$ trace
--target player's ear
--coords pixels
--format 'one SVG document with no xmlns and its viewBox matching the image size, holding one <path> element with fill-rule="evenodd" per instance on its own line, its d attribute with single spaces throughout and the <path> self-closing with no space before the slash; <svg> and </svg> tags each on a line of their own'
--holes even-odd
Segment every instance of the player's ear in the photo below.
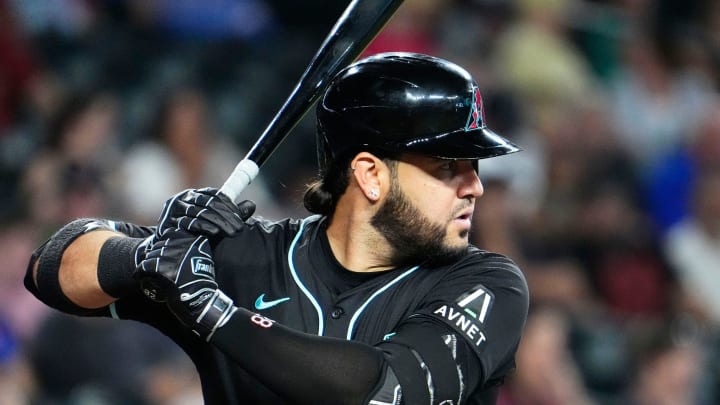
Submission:
<svg viewBox="0 0 720 405">
<path fill-rule="evenodd" d="M 383 189 L 383 185 L 389 181 L 387 165 L 380 159 L 374 155 L 368 152 L 359 152 L 351 162 L 352 175 L 357 183 L 358 186 L 368 200 L 374 202 L 379 200 Z"/>
</svg>

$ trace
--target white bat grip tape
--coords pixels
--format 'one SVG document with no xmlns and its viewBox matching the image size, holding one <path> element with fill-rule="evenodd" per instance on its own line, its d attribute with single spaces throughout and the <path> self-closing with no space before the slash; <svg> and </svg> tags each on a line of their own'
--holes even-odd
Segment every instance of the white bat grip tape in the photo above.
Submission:
<svg viewBox="0 0 720 405">
<path fill-rule="evenodd" d="M 254 161 L 247 159 L 242 159 L 236 166 L 228 178 L 219 190 L 222 193 L 229 197 L 235 202 L 239 202 L 241 193 L 252 181 L 259 174 L 259 166 Z"/>
</svg>

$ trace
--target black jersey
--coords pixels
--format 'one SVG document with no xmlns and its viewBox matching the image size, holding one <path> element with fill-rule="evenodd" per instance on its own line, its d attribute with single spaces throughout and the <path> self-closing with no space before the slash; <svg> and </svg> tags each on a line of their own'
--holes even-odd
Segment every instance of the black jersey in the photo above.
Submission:
<svg viewBox="0 0 720 405">
<path fill-rule="evenodd" d="M 466 254 L 455 263 L 431 268 L 422 264 L 374 273 L 351 272 L 343 268 L 332 254 L 325 230 L 325 217 L 314 216 L 301 220 L 291 219 L 275 222 L 254 218 L 247 221 L 247 227 L 232 238 L 224 239 L 213 249 L 218 286 L 240 306 L 291 328 L 309 334 L 358 341 L 376 347 L 403 339 L 401 328 L 407 321 L 420 319 L 442 326 L 444 340 L 452 346 L 463 388 L 462 397 L 467 403 L 480 403 L 483 391 L 499 382 L 514 366 L 514 357 L 527 314 L 528 292 L 524 277 L 514 263 L 504 256 L 469 247 Z M 148 302 L 141 294 L 119 300 L 109 307 L 112 316 L 142 321 L 158 328 L 181 346 L 195 363 L 201 377 L 206 403 L 220 404 L 243 403 L 283 403 L 280 399 L 250 374 L 224 357 L 221 353 L 178 324 L 162 305 Z"/>
</svg>

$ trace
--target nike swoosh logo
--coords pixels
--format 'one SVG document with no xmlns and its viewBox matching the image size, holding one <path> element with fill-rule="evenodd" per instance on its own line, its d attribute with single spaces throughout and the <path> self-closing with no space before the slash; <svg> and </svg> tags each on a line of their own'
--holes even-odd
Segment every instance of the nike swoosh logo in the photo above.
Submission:
<svg viewBox="0 0 720 405">
<path fill-rule="evenodd" d="M 267 309 L 275 306 L 282 303 L 290 300 L 290 297 L 282 298 L 270 301 L 265 301 L 265 294 L 261 294 L 255 301 L 255 308 L 259 310 Z"/>
</svg>

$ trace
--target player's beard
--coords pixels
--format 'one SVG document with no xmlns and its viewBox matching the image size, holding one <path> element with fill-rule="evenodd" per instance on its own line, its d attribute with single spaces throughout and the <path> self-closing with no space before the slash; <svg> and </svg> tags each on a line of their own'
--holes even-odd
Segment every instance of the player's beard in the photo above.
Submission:
<svg viewBox="0 0 720 405">
<path fill-rule="evenodd" d="M 389 194 L 383 204 L 371 220 L 371 224 L 389 243 L 392 249 L 391 262 L 397 266 L 413 265 L 422 263 L 439 265 L 453 261 L 463 255 L 467 247 L 452 247 L 444 243 L 446 232 L 446 224 L 434 222 L 420 211 L 409 199 L 401 189 L 398 180 L 393 180 Z"/>
</svg>

